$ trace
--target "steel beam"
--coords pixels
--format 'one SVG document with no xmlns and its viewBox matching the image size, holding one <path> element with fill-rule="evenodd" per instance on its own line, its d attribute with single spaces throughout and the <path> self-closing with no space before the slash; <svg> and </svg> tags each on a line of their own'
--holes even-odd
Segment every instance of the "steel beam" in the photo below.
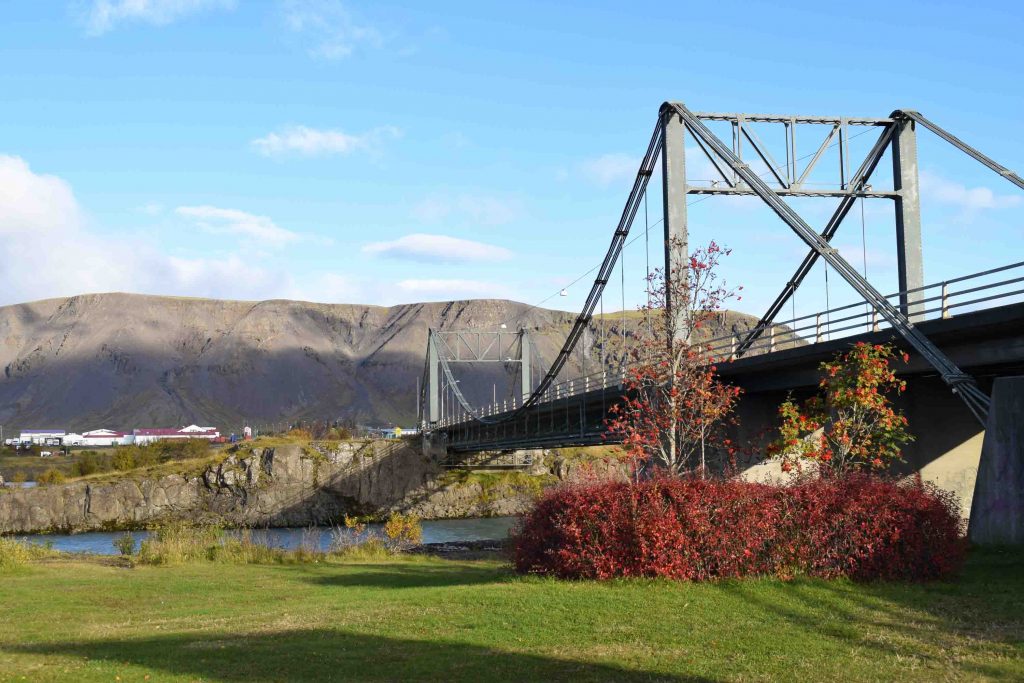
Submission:
<svg viewBox="0 0 1024 683">
<path fill-rule="evenodd" d="M 528 399 L 532 391 L 531 362 L 530 364 L 531 352 L 531 342 L 529 334 L 527 330 L 523 329 L 520 332 L 520 358 L 521 392 L 520 400 L 524 401 Z"/>
<path fill-rule="evenodd" d="M 691 133 L 700 137 L 715 151 L 802 240 L 825 260 L 919 353 L 938 371 L 943 380 L 964 402 L 975 417 L 983 424 L 987 418 L 990 399 L 978 387 L 974 379 L 962 371 L 859 273 L 848 262 L 768 185 L 681 103 L 665 103 L 662 110 L 668 107 L 678 113 Z"/>
<path fill-rule="evenodd" d="M 893 118 L 911 118 L 947 142 L 956 147 L 1020 188 L 1024 190 L 1024 180 L 1016 173 L 1000 164 L 978 150 L 965 143 L 958 138 L 925 117 L 919 112 L 912 110 L 898 110 L 892 113 Z"/>
<path fill-rule="evenodd" d="M 915 124 L 911 118 L 897 119 L 896 132 L 892 144 L 893 182 L 898 195 L 895 201 L 895 215 L 898 279 L 900 295 L 900 312 L 912 322 L 920 320 L 924 306 L 921 300 L 924 295 L 920 288 L 924 286 L 919 180 Z"/>
<path fill-rule="evenodd" d="M 899 195 L 894 191 L 872 189 L 855 192 L 850 189 L 813 189 L 802 187 L 794 188 L 777 188 L 776 193 L 781 196 L 822 197 L 834 197 L 841 198 L 849 196 L 872 198 L 880 198 L 897 199 Z M 757 196 L 756 192 L 746 187 L 712 187 L 691 185 L 687 187 L 687 194 L 710 195 L 726 195 Z"/>
<path fill-rule="evenodd" d="M 677 112 L 663 109 L 661 113 L 663 130 L 662 141 L 663 222 L 664 236 L 666 304 L 668 319 L 673 320 L 671 310 L 674 304 L 670 296 L 672 278 L 683 277 L 689 258 L 686 202 L 687 192 L 685 157 L 685 125 Z M 679 323 L 673 333 L 673 338 L 668 342 L 686 341 L 687 333 L 683 323 L 683 316 L 675 316 Z"/>
<path fill-rule="evenodd" d="M 893 118 L 881 118 L 859 117 L 850 118 L 823 116 L 795 115 L 758 114 L 738 113 L 701 112 L 691 112 L 695 118 L 702 120 L 724 121 L 735 122 L 742 118 L 746 122 L 790 123 L 805 124 L 828 124 L 837 125 L 844 121 L 849 125 L 870 126 L 884 126 L 893 123 Z"/>
<path fill-rule="evenodd" d="M 428 366 L 426 394 L 429 423 L 437 423 L 441 418 L 439 370 L 439 360 L 434 331 L 432 329 L 428 331 L 428 341 L 427 360 Z"/>
</svg>

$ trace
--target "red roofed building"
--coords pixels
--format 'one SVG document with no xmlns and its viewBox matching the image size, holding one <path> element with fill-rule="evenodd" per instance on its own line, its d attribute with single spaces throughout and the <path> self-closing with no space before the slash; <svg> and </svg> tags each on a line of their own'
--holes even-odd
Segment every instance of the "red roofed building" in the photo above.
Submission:
<svg viewBox="0 0 1024 683">
<path fill-rule="evenodd" d="M 133 430 L 134 444 L 143 445 L 157 441 L 172 439 L 188 439 L 193 438 L 204 439 L 212 441 L 220 437 L 219 429 L 212 427 L 200 427 L 196 425 L 190 425 L 179 429 L 169 428 L 150 428 Z"/>
</svg>

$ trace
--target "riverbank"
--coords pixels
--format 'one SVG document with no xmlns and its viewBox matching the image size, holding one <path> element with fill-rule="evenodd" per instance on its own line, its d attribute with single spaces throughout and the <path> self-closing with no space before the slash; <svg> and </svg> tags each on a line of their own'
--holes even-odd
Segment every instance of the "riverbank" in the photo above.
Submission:
<svg viewBox="0 0 1024 683">
<path fill-rule="evenodd" d="M 1022 679 L 1024 667 L 1024 552 L 974 551 L 963 576 L 948 584 L 855 584 L 848 582 L 755 580 L 692 585 L 659 581 L 567 582 L 515 576 L 502 560 L 468 561 L 409 555 L 368 562 L 234 566 L 200 563 L 169 567 L 120 567 L 108 561 L 61 556 L 3 574 L 4 621 L 0 622 L 0 679 L 107 681 L 111 680 L 210 681 L 273 680 L 570 680 L 595 681 L 803 679 L 832 680 L 899 680 Z"/>
<path fill-rule="evenodd" d="M 441 547 L 449 543 L 473 543 L 481 541 L 504 541 L 518 521 L 519 517 L 491 517 L 487 518 L 464 518 L 420 521 L 423 545 Z M 115 543 L 124 536 L 124 532 L 85 532 L 70 534 L 42 534 L 14 536 L 14 540 L 23 541 L 60 552 L 96 555 L 115 555 L 120 553 Z M 248 529 L 243 531 L 251 541 L 270 547 L 291 550 L 302 547 L 323 551 L 329 550 L 338 529 L 333 527 L 292 528 Z M 137 547 L 150 536 L 150 530 L 131 531 L 132 538 Z M 381 523 L 365 524 L 367 534 L 380 536 L 383 531 Z M 226 535 L 240 535 L 243 530 L 227 530 Z"/>
<path fill-rule="evenodd" d="M 104 473 L 67 483 L 27 489 L 8 489 L 0 492 L 0 534 L 15 534 L 128 530 L 175 522 L 246 528 L 301 527 L 338 524 L 345 515 L 385 517 L 393 511 L 426 519 L 509 516 L 525 513 L 545 487 L 595 472 L 599 476 L 625 476 L 625 466 L 614 458 L 594 457 L 585 454 L 538 452 L 529 471 L 469 472 L 443 469 L 437 462 L 424 456 L 417 442 L 387 441 L 306 442 L 252 442 L 198 463 L 168 463 L 123 474 Z"/>
</svg>

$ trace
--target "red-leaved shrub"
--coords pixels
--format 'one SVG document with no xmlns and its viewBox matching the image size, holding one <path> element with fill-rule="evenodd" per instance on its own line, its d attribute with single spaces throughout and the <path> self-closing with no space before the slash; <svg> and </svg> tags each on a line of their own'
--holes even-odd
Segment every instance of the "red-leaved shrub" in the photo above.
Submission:
<svg viewBox="0 0 1024 683">
<path fill-rule="evenodd" d="M 958 509 L 954 496 L 922 482 L 899 483 L 868 474 L 854 474 L 840 478 L 807 479 L 783 486 L 728 480 L 704 480 L 696 478 L 664 478 L 636 483 L 613 482 L 562 487 L 547 494 L 525 518 L 515 538 L 514 560 L 517 571 L 568 578 L 661 577 L 685 580 L 705 580 L 756 575 L 837 577 L 846 576 L 859 580 L 924 580 L 945 577 L 959 568 L 966 553 Z"/>
</svg>

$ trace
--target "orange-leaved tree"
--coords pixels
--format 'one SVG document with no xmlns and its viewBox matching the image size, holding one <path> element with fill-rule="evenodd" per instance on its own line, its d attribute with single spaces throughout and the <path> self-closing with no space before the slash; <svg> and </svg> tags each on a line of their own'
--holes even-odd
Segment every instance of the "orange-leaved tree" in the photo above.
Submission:
<svg viewBox="0 0 1024 683">
<path fill-rule="evenodd" d="M 640 308 L 646 322 L 638 326 L 635 344 L 629 353 L 629 364 L 624 382 L 625 398 L 611 409 L 607 423 L 609 436 L 620 439 L 639 470 L 661 469 L 676 475 L 691 471 L 707 474 L 710 456 L 734 453 L 722 429 L 732 415 L 740 389 L 720 381 L 715 363 L 724 359 L 716 358 L 700 343 L 709 336 L 712 321 L 722 313 L 724 303 L 737 296 L 739 288 L 729 289 L 716 272 L 721 258 L 731 252 L 712 241 L 708 246 L 699 248 L 671 270 L 669 278 L 661 268 L 648 276 L 649 302 Z M 679 242 L 670 242 L 670 249 L 681 253 L 684 248 Z"/>
<path fill-rule="evenodd" d="M 890 362 L 899 357 L 891 345 L 860 343 L 834 359 L 820 364 L 823 375 L 819 385 L 820 393 L 799 405 L 791 399 L 784 402 L 778 411 L 781 418 L 780 437 L 769 448 L 769 453 L 782 459 L 783 467 L 787 471 L 804 460 L 814 461 L 827 470 L 840 474 L 856 469 L 882 469 L 892 462 L 901 460 L 901 447 L 914 439 L 907 430 L 907 421 L 903 413 L 893 408 L 889 394 L 904 392 L 907 383 L 897 378 Z M 907 354 L 901 355 L 905 363 L 908 358 Z"/>
</svg>

